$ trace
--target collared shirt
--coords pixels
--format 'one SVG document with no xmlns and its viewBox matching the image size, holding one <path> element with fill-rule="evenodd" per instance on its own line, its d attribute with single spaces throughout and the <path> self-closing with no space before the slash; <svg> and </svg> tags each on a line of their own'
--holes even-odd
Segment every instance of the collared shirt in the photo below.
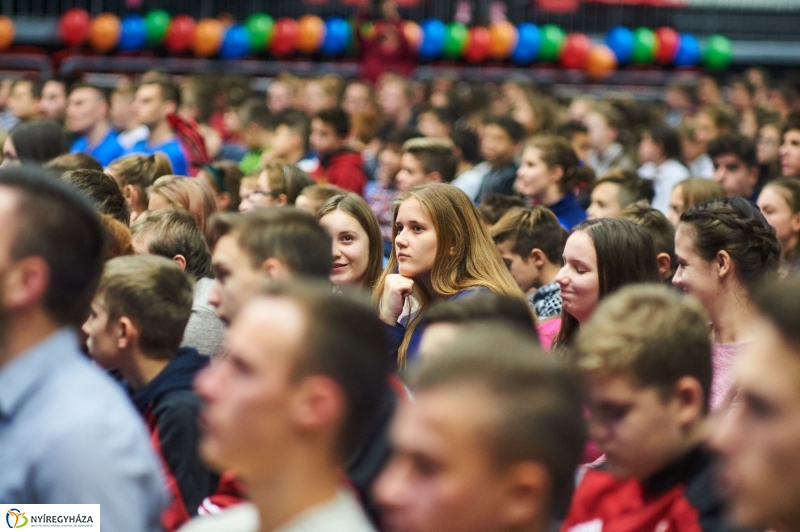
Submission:
<svg viewBox="0 0 800 532">
<path fill-rule="evenodd" d="M 158 460 L 150 445 L 144 424 L 120 386 L 78 352 L 76 335 L 70 329 L 62 329 L 0 368 L 0 500 L 5 503 L 52 504 L 100 504 L 103 529 L 118 532 L 161 531 L 160 515 L 167 502 Z"/>
<path fill-rule="evenodd" d="M 649 179 L 653 181 L 655 190 L 655 194 L 652 203 L 652 207 L 662 212 L 665 216 L 669 214 L 672 189 L 679 183 L 690 176 L 688 168 L 678 161 L 673 159 L 669 159 L 658 166 L 651 162 L 646 163 L 641 166 L 638 171 L 639 176 L 643 179 Z"/>
<path fill-rule="evenodd" d="M 86 153 L 100 162 L 103 167 L 108 166 L 111 162 L 120 157 L 124 154 L 124 150 L 118 142 L 118 134 L 111 129 L 104 138 L 99 143 L 94 146 L 89 146 L 89 140 L 87 136 L 83 136 L 77 139 L 72 145 L 70 149 L 70 153 Z"/>
<path fill-rule="evenodd" d="M 355 497 L 349 491 L 341 490 L 334 499 L 306 511 L 287 524 L 279 528 L 274 532 L 374 532 L 374 528 L 369 522 Z M 217 515 L 197 518 L 182 528 L 179 532 L 216 532 L 220 531 L 257 532 L 259 528 L 259 519 L 257 509 L 250 503 L 244 503 Z"/>
</svg>

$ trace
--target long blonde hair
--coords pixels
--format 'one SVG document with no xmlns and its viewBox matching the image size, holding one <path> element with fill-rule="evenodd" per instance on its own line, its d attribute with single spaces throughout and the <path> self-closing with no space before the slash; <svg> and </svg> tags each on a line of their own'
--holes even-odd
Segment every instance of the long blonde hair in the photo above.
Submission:
<svg viewBox="0 0 800 532">
<path fill-rule="evenodd" d="M 392 242 L 397 237 L 397 230 L 395 225 L 400 205 L 411 198 L 416 199 L 431 220 L 437 237 L 437 250 L 431 273 L 431 285 L 436 295 L 449 298 L 466 289 L 484 287 L 497 294 L 519 297 L 524 300 L 525 296 L 511 276 L 481 219 L 478 210 L 464 192 L 449 184 L 435 183 L 415 187 L 399 195 L 394 202 L 392 222 Z M 408 321 L 403 342 L 398 353 L 398 364 L 401 368 L 406 362 L 409 343 L 423 311 L 433 298 L 421 283 L 415 283 L 413 295 L 420 305 L 420 311 Z M 396 249 L 393 245 L 387 266 L 378 280 L 373 291 L 373 300 L 378 303 L 383 293 L 386 278 L 397 271 L 398 265 Z"/>
</svg>

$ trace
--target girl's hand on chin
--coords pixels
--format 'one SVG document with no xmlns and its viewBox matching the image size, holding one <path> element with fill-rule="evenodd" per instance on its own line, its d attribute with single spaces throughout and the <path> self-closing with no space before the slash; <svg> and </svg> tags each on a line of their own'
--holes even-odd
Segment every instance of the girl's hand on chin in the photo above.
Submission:
<svg viewBox="0 0 800 532">
<path fill-rule="evenodd" d="M 414 280 L 399 274 L 391 274 L 386 277 L 379 310 L 379 318 L 384 322 L 392 326 L 397 325 L 397 321 L 402 313 L 405 303 L 406 298 L 411 295 L 414 285 Z"/>
</svg>

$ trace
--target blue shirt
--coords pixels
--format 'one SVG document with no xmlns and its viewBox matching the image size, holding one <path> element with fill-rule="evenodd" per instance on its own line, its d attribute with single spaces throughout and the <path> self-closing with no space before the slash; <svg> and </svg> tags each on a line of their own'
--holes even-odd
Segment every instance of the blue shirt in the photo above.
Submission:
<svg viewBox="0 0 800 532">
<path fill-rule="evenodd" d="M 103 530 L 122 532 L 161 531 L 160 516 L 167 502 L 159 462 L 150 444 L 146 427 L 120 386 L 78 352 L 76 335 L 70 330 L 62 329 L 0 368 L 0 499 L 3 503 L 52 504 L 100 504 Z"/>
<path fill-rule="evenodd" d="M 83 136 L 77 139 L 72 145 L 70 149 L 70 153 L 85 153 L 92 156 L 100 162 L 103 167 L 107 166 L 116 159 L 124 155 L 124 150 L 118 142 L 116 132 L 111 130 L 100 143 L 92 147 L 89 146 L 89 140 L 87 136 Z"/>
<path fill-rule="evenodd" d="M 180 143 L 175 136 L 173 138 L 160 144 L 151 146 L 146 141 L 141 141 L 134 145 L 128 152 L 128 154 L 142 154 L 151 155 L 157 152 L 161 152 L 168 157 L 172 165 L 174 175 L 188 176 L 189 166 L 189 160 Z"/>
<path fill-rule="evenodd" d="M 587 219 L 586 213 L 578 203 L 573 193 L 568 193 L 560 200 L 552 205 L 546 205 L 557 217 L 559 221 L 566 229 L 570 230 L 574 227 Z"/>
</svg>

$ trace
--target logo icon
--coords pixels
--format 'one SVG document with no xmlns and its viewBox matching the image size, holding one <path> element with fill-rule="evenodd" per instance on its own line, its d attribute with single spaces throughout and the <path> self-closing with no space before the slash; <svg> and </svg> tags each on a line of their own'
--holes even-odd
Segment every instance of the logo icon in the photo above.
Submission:
<svg viewBox="0 0 800 532">
<path fill-rule="evenodd" d="M 16 508 L 12 508 L 7 510 L 6 521 L 8 528 L 13 529 L 17 529 L 25 527 L 28 523 L 28 518 L 25 513 Z M 12 522 L 12 517 L 13 519 L 13 525 Z"/>
</svg>

